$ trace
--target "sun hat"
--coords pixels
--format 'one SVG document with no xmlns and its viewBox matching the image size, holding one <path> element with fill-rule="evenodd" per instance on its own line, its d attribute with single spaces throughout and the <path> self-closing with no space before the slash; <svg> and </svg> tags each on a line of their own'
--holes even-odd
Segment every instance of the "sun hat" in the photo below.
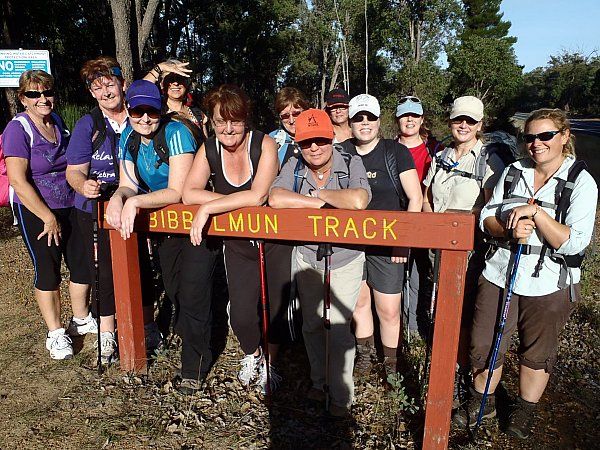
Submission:
<svg viewBox="0 0 600 450">
<path fill-rule="evenodd" d="M 396 118 L 402 117 L 400 116 L 411 113 L 421 116 L 424 114 L 423 107 L 421 101 L 418 97 L 414 96 L 407 96 L 401 98 L 397 106 L 396 111 Z"/>
<path fill-rule="evenodd" d="M 298 142 L 311 139 L 322 138 L 333 140 L 334 135 L 333 126 L 329 117 L 325 111 L 317 109 L 309 109 L 302 112 L 296 119 L 296 124 L 295 141 Z"/>
</svg>

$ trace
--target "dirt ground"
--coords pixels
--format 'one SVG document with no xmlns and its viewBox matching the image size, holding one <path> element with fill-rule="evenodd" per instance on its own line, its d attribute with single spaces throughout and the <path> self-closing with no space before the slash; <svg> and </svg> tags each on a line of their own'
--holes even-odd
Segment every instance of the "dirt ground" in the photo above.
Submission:
<svg viewBox="0 0 600 450">
<path fill-rule="evenodd" d="M 0 211 L 0 409 L 0 449 L 162 449 L 313 448 L 317 449 L 340 448 L 418 448 L 422 432 L 422 407 L 415 411 L 411 406 L 411 397 L 420 406 L 419 387 L 415 385 L 421 352 L 412 348 L 409 359 L 418 368 L 405 374 L 407 380 L 397 381 L 385 390 L 377 373 L 359 380 L 353 422 L 332 422 L 323 415 L 320 408 L 306 402 L 304 395 L 309 385 L 306 357 L 301 346 L 293 346 L 283 351 L 280 364 L 284 382 L 269 407 L 256 392 L 246 392 L 235 379 L 239 351 L 234 338 L 230 338 L 208 381 L 205 391 L 192 397 L 183 397 L 173 390 L 173 381 L 177 370 L 179 349 L 176 340 L 151 362 L 148 375 L 141 377 L 121 373 L 117 367 L 110 368 L 99 378 L 94 367 L 94 336 L 88 336 L 75 342 L 77 354 L 72 360 L 64 362 L 50 360 L 44 345 L 45 328 L 33 297 L 32 287 L 33 271 L 22 241 L 12 226 L 6 209 Z M 509 438 L 500 431 L 496 420 L 485 422 L 477 444 L 470 443 L 464 431 L 452 429 L 450 447 L 458 449 L 474 448 L 575 449 L 599 448 L 600 390 L 600 306 L 600 256 L 596 254 L 587 258 L 583 301 L 579 304 L 562 336 L 559 361 L 540 406 L 540 416 L 531 438 L 526 443 Z M 515 394 L 515 359 L 513 354 L 506 366 L 505 387 L 509 393 Z M 63 322 L 67 324 L 70 314 L 66 299 L 63 310 Z"/>
</svg>

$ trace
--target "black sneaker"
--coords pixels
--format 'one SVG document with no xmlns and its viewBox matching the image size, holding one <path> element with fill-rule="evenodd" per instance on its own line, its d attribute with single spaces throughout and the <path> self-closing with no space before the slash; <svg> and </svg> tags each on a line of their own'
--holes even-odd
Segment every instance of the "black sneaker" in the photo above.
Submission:
<svg viewBox="0 0 600 450">
<path fill-rule="evenodd" d="M 466 427 L 473 428 L 476 424 L 483 395 L 484 394 L 477 392 L 473 387 L 469 387 L 469 397 L 456 411 L 452 419 L 453 423 L 462 427 Z M 488 394 L 484 408 L 482 419 L 491 418 L 496 417 L 495 398 L 494 394 Z"/>
<path fill-rule="evenodd" d="M 356 344 L 356 352 L 354 368 L 354 375 L 359 376 L 368 375 L 371 371 L 373 367 L 373 363 L 376 358 L 376 350 L 372 345 L 368 344 Z"/>
<path fill-rule="evenodd" d="M 537 404 L 528 402 L 519 397 L 517 397 L 515 404 L 510 406 L 508 418 L 508 424 L 506 430 L 507 433 L 523 440 L 528 438 L 531 433 L 531 427 L 534 421 Z"/>
</svg>

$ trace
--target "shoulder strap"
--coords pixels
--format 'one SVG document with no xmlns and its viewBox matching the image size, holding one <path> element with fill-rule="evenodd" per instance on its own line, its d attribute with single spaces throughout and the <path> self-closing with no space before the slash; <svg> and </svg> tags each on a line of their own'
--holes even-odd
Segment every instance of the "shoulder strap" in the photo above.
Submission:
<svg viewBox="0 0 600 450">
<path fill-rule="evenodd" d="M 522 171 L 515 166 L 511 165 L 506 176 L 504 180 L 504 194 L 503 198 L 506 199 L 511 198 L 513 193 L 522 174 Z"/>
<path fill-rule="evenodd" d="M 251 179 L 254 180 L 259 163 L 262 152 L 262 145 L 264 138 L 265 134 L 263 132 L 256 130 L 251 130 L 252 135 L 250 145 L 250 158 L 252 166 L 252 175 Z"/>
<path fill-rule="evenodd" d="M 33 131 L 29 122 L 24 116 L 16 116 L 11 120 L 15 120 L 19 122 L 23 128 L 30 140 L 30 148 L 33 147 L 33 142 L 34 138 L 33 135 Z"/>
<path fill-rule="evenodd" d="M 576 179 L 583 170 L 587 170 L 587 166 L 585 162 L 577 159 L 569 169 L 568 173 L 567 180 L 562 187 L 562 192 L 558 194 L 559 198 L 557 203 L 556 216 L 556 220 L 563 224 L 564 224 L 566 213 L 569 206 Z M 557 192 L 559 187 L 557 184 Z"/>
<path fill-rule="evenodd" d="M 294 169 L 294 185 L 293 190 L 295 193 L 299 193 L 301 189 L 302 183 L 304 180 L 304 175 L 300 175 L 300 173 L 305 167 L 303 159 L 302 154 L 299 154 L 297 158 L 297 162 Z"/>
<path fill-rule="evenodd" d="M 384 140 L 384 158 L 387 171 L 395 190 L 398 197 L 400 198 L 402 190 L 401 189 L 399 177 L 399 173 L 397 165 L 397 160 L 393 145 L 393 141 Z"/>
<path fill-rule="evenodd" d="M 166 128 L 169 121 L 163 121 L 159 126 L 159 128 L 152 139 L 154 151 L 158 155 L 159 159 L 156 164 L 156 168 L 160 167 L 162 163 L 169 165 L 170 150 L 166 138 Z"/>
<path fill-rule="evenodd" d="M 480 188 L 482 187 L 487 165 L 487 163 L 491 153 L 494 151 L 488 147 L 489 146 L 484 145 L 476 159 L 474 169 L 473 177 L 478 183 Z"/>
<path fill-rule="evenodd" d="M 337 143 L 333 145 L 334 151 L 338 151 L 344 160 L 347 168 L 347 175 L 339 176 L 338 174 L 338 180 L 339 184 L 342 189 L 346 189 L 349 187 L 350 171 L 350 162 L 352 158 L 352 154 L 348 153 L 341 144 Z"/>
<path fill-rule="evenodd" d="M 103 144 L 106 139 L 107 135 L 107 129 L 105 120 L 100 108 L 96 106 L 89 113 L 92 118 L 93 122 L 92 135 L 92 154 L 95 154 Z"/>
</svg>

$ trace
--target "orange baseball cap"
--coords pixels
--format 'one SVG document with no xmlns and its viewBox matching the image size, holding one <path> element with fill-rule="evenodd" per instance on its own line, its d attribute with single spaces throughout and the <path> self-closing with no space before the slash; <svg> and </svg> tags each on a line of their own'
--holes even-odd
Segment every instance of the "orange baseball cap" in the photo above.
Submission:
<svg viewBox="0 0 600 450">
<path fill-rule="evenodd" d="M 295 141 L 299 142 L 311 139 L 322 138 L 333 140 L 334 135 L 333 126 L 327 113 L 323 110 L 313 108 L 303 111 L 296 120 L 296 126 Z"/>
</svg>

